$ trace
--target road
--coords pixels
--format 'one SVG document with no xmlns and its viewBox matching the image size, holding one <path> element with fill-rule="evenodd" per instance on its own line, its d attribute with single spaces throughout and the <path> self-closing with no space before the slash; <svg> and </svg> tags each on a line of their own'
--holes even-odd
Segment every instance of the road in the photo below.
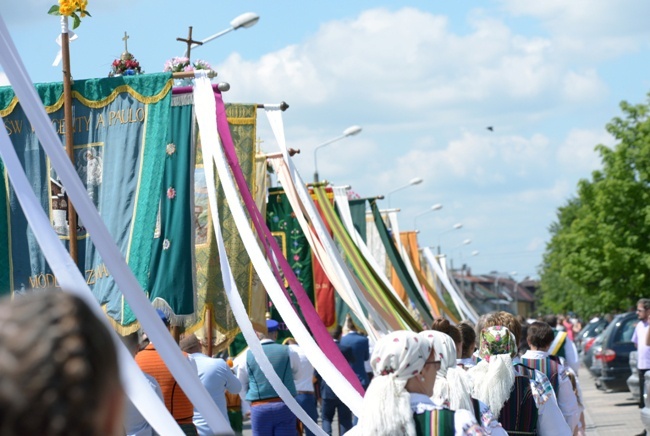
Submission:
<svg viewBox="0 0 650 436">
<path fill-rule="evenodd" d="M 581 367 L 579 374 L 580 383 L 586 407 L 585 418 L 587 436 L 623 435 L 628 436 L 637 435 L 643 431 L 638 403 L 632 396 L 630 392 L 606 392 L 597 389 L 592 378 L 586 368 Z"/>
<path fill-rule="evenodd" d="M 640 418 L 640 411 L 636 401 L 629 392 L 606 392 L 597 389 L 589 373 L 585 368 L 580 367 L 579 378 L 586 408 L 585 416 L 587 436 L 605 436 L 609 435 L 624 436 L 632 436 L 641 433 L 643 429 Z M 250 422 L 246 421 L 243 436 L 251 436 Z"/>
</svg>

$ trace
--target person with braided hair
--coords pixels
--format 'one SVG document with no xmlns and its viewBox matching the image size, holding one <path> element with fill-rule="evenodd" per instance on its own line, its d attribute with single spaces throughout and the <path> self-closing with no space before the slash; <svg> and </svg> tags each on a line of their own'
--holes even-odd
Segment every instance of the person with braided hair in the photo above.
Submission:
<svg viewBox="0 0 650 436">
<path fill-rule="evenodd" d="M 0 436 L 112 435 L 123 434 L 122 422 L 125 396 L 120 383 L 117 356 L 109 331 L 80 298 L 64 292 L 49 290 L 0 300 Z"/>
</svg>

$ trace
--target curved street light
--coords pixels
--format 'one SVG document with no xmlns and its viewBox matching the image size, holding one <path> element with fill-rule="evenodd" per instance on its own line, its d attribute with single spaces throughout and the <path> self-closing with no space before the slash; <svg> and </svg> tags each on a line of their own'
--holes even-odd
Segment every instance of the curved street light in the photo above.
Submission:
<svg viewBox="0 0 650 436">
<path fill-rule="evenodd" d="M 439 210 L 443 208 L 442 204 L 437 203 L 433 205 L 428 209 L 422 212 L 415 215 L 414 217 L 413 226 L 414 230 L 417 230 L 416 222 L 418 217 L 425 214 L 430 212 Z"/>
<path fill-rule="evenodd" d="M 441 238 L 442 235 L 452 231 L 461 229 L 464 225 L 461 223 L 456 223 L 449 229 L 442 232 L 438 235 L 438 255 L 442 254 L 441 253 L 441 246 L 440 242 Z"/>
<path fill-rule="evenodd" d="M 192 49 L 196 48 L 230 32 L 242 28 L 249 28 L 255 25 L 259 21 L 260 17 L 256 13 L 250 12 L 246 12 L 234 18 L 230 23 L 230 27 L 212 35 L 200 41 L 200 45 L 196 43 L 191 45 Z M 187 49 L 184 56 L 188 57 L 189 53 Z"/>
<path fill-rule="evenodd" d="M 316 184 L 319 180 L 318 176 L 317 161 L 317 151 L 321 148 L 339 140 L 343 139 L 347 137 L 356 135 L 362 131 L 362 127 L 357 125 L 353 125 L 345 129 L 341 135 L 337 137 L 320 144 L 315 147 L 314 152 L 314 181 Z"/>
<path fill-rule="evenodd" d="M 419 177 L 416 177 L 411 179 L 408 183 L 395 189 L 391 191 L 387 194 L 388 204 L 389 209 L 390 207 L 390 198 L 392 194 L 398 191 L 409 187 L 412 186 L 420 184 L 423 182 L 423 179 Z"/>
</svg>

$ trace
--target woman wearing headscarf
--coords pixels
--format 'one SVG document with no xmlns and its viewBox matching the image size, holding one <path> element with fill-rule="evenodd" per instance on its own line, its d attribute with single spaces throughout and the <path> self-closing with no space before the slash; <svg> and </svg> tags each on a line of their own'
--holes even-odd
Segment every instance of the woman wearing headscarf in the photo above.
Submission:
<svg viewBox="0 0 650 436">
<path fill-rule="evenodd" d="M 439 331 L 429 330 L 418 333 L 422 339 L 429 342 L 435 350 L 441 363 L 436 376 L 432 399 L 435 404 L 453 410 L 465 409 L 471 411 L 487 434 L 498 435 L 508 435 L 492 413 L 487 405 L 471 397 L 472 381 L 468 374 L 456 364 L 456 345 L 451 337 Z"/>
<path fill-rule="evenodd" d="M 419 338 L 416 333 L 408 331 L 396 331 L 385 336 L 376 343 L 371 358 L 371 365 L 374 376 L 364 396 L 363 411 L 358 423 L 347 435 L 379 436 L 406 435 L 410 436 L 421 435 L 481 435 L 485 434 L 471 413 L 465 410 L 453 411 L 436 406 L 430 399 L 436 380 L 436 373 L 440 363 L 430 342 Z"/>
<path fill-rule="evenodd" d="M 522 435 L 529 434 L 570 436 L 571 432 L 555 402 L 549 400 L 548 394 L 540 383 L 533 378 L 517 374 L 513 365 L 512 358 L 518 353 L 515 337 L 505 326 L 492 326 L 481 329 L 479 336 L 479 356 L 482 360 L 467 372 L 473 380 L 473 396 L 487 405 L 506 431 Z"/>
</svg>

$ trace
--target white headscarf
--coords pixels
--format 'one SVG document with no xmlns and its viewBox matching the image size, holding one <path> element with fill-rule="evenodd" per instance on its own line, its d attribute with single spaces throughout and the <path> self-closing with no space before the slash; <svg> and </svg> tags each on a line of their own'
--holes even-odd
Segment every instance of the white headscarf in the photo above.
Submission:
<svg viewBox="0 0 650 436">
<path fill-rule="evenodd" d="M 357 435 L 377 436 L 382 435 L 404 435 L 415 436 L 415 431 L 410 404 L 410 397 L 405 387 L 408 380 L 420 373 L 431 352 L 431 346 L 429 342 L 420 339 L 416 333 L 409 331 L 395 331 L 381 338 L 375 345 L 370 362 L 374 375 L 364 397 L 363 410 L 363 415 L 359 417 L 359 422 L 353 433 Z"/>
<path fill-rule="evenodd" d="M 448 335 L 439 331 L 430 330 L 419 333 L 420 337 L 430 342 L 434 350 L 437 357 L 441 362 L 440 368 L 438 369 L 432 399 L 436 403 L 448 407 L 453 410 L 464 409 L 472 411 L 473 407 L 470 394 L 472 389 L 471 379 L 463 369 L 456 367 L 456 348 L 453 339 Z"/>
</svg>

